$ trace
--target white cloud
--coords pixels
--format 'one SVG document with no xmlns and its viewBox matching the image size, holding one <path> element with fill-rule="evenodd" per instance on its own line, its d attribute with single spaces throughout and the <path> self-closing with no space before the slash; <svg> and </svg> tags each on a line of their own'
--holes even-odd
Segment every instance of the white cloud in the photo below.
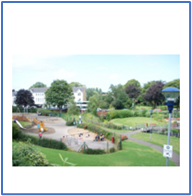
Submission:
<svg viewBox="0 0 192 196">
<path fill-rule="evenodd" d="M 115 79 L 119 78 L 119 75 L 117 74 L 111 74 L 110 77 L 111 79 Z"/>
</svg>

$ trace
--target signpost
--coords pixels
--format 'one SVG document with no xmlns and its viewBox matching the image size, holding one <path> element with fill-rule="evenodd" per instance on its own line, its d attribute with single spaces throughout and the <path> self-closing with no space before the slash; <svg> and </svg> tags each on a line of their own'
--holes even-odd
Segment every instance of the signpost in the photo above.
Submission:
<svg viewBox="0 0 192 196">
<path fill-rule="evenodd" d="M 163 152 L 163 156 L 165 157 L 172 158 L 172 154 L 173 148 L 171 145 L 164 145 Z"/>
</svg>

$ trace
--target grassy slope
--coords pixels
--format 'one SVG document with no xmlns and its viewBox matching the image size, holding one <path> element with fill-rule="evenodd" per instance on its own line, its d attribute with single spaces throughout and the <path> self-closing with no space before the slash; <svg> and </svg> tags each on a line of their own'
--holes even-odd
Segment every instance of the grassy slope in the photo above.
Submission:
<svg viewBox="0 0 192 196">
<path fill-rule="evenodd" d="M 31 125 L 31 123 L 26 121 L 19 121 L 22 126 L 25 127 L 27 125 Z"/>
<path fill-rule="evenodd" d="M 150 124 L 150 118 L 144 117 L 131 117 L 127 118 L 123 118 L 119 119 L 121 118 L 111 120 L 112 123 L 119 125 L 135 126 L 135 124 L 146 124 L 146 123 Z M 154 123 L 158 125 L 165 125 L 165 123 L 159 122 L 153 119 L 151 119 L 151 123 Z"/>
<path fill-rule="evenodd" d="M 49 162 L 53 164 L 62 166 L 62 161 L 60 160 L 59 153 L 61 154 L 63 158 L 64 158 L 68 157 L 68 161 L 73 163 L 77 165 L 78 166 L 165 166 L 166 160 L 166 158 L 158 151 L 149 147 L 130 141 L 124 141 L 123 144 L 123 150 L 114 153 L 101 155 L 88 155 L 69 151 L 57 150 L 40 147 L 38 147 L 41 152 L 46 155 L 47 158 Z M 175 166 L 175 165 L 171 160 L 169 166 Z"/>
<path fill-rule="evenodd" d="M 146 133 L 136 133 L 138 134 L 131 135 L 131 137 L 146 141 L 151 143 L 159 145 L 163 147 L 164 144 L 167 144 L 167 135 L 162 135 L 154 133 L 153 133 L 151 137 L 151 142 L 150 139 L 150 134 Z M 173 151 L 178 152 L 176 153 L 180 154 L 180 138 L 172 137 L 170 139 L 170 145 L 173 145 Z"/>
</svg>

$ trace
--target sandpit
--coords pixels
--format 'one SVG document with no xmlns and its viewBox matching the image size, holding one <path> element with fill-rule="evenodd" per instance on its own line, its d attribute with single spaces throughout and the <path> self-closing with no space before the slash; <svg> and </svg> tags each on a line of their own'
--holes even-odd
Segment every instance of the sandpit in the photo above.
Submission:
<svg viewBox="0 0 192 196">
<path fill-rule="evenodd" d="M 38 134 L 39 132 L 39 128 L 38 130 L 36 126 L 25 130 L 22 131 L 25 133 L 33 133 Z M 43 134 L 51 134 L 55 133 L 55 129 L 54 129 L 50 127 L 46 127 L 47 129 L 47 131 L 44 131 Z"/>
<path fill-rule="evenodd" d="M 68 132 L 71 136 L 75 137 L 79 137 L 79 134 L 81 133 L 84 135 L 80 136 L 84 139 L 82 140 L 94 140 L 96 135 L 96 134 L 87 130 L 79 128 L 71 128 L 73 129 L 69 129 Z M 88 136 L 89 133 L 89 137 L 85 137 Z"/>
</svg>

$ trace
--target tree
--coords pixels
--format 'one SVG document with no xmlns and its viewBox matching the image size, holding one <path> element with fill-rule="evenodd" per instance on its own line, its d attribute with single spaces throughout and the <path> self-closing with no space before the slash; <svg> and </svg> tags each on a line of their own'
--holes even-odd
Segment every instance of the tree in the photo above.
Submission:
<svg viewBox="0 0 192 196">
<path fill-rule="evenodd" d="M 126 88 L 125 90 L 129 98 L 132 99 L 132 107 L 134 107 L 134 101 L 139 95 L 141 90 L 140 89 L 140 88 L 133 85 L 129 84 Z"/>
<path fill-rule="evenodd" d="M 97 115 L 97 109 L 99 105 L 99 102 L 97 98 L 95 97 L 97 96 L 93 96 L 89 99 L 88 106 L 88 111 L 93 114 L 96 115 Z"/>
<path fill-rule="evenodd" d="M 146 92 L 147 93 L 143 95 L 144 99 L 150 103 L 153 107 L 153 108 L 157 108 L 155 107 L 159 104 L 162 104 L 162 102 L 164 99 L 164 97 L 162 93 L 161 92 L 163 88 L 164 84 L 162 81 L 155 81 L 157 82 L 150 87 L 149 88 Z"/>
<path fill-rule="evenodd" d="M 44 88 L 48 87 L 44 84 L 40 82 L 36 82 L 36 83 L 32 85 L 29 89 L 34 88 Z"/>
<path fill-rule="evenodd" d="M 72 98 L 68 104 L 68 113 L 71 115 L 78 115 L 80 111 L 79 107 L 76 106 L 76 104 Z"/>
<path fill-rule="evenodd" d="M 141 86 L 139 82 L 140 81 L 134 80 L 136 79 L 132 79 L 128 81 L 124 86 L 125 89 L 128 85 L 132 85 L 138 88 L 142 87 Z"/>
<path fill-rule="evenodd" d="M 180 89 L 180 79 L 176 79 L 174 80 L 169 82 L 164 85 L 163 89 L 167 88 L 168 87 L 175 87 L 179 89 Z"/>
<path fill-rule="evenodd" d="M 16 97 L 15 104 L 19 106 L 22 106 L 27 107 L 29 104 L 29 106 L 34 105 L 34 99 L 31 92 L 28 90 L 22 89 L 18 91 Z"/>
<path fill-rule="evenodd" d="M 98 88 L 87 88 L 86 92 L 87 94 L 87 100 L 89 100 L 89 98 L 98 93 L 98 94 L 102 94 L 102 90 Z"/>
<path fill-rule="evenodd" d="M 69 99 L 71 99 L 73 95 L 72 90 L 68 83 L 64 80 L 56 80 L 52 82 L 51 86 L 45 93 L 45 97 L 47 104 L 52 104 L 50 105 L 57 106 L 59 109 L 61 113 L 62 111 L 62 107 L 66 105 L 68 103 Z"/>
<path fill-rule="evenodd" d="M 68 85 L 72 88 L 73 87 L 86 87 L 86 86 L 77 82 L 72 82 Z"/>
</svg>

